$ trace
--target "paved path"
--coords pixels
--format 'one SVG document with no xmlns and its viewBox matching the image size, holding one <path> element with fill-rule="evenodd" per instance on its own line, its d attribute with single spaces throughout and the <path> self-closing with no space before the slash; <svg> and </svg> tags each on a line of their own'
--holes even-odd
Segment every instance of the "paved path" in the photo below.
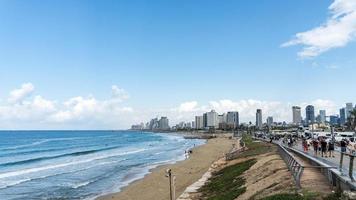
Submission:
<svg viewBox="0 0 356 200">
<path fill-rule="evenodd" d="M 331 166 L 339 168 L 340 160 L 340 149 L 337 147 L 335 152 L 334 153 L 335 157 L 321 157 L 320 153 L 319 155 L 319 152 L 317 156 L 314 155 L 314 151 L 310 147 L 308 152 L 305 152 L 309 155 Z M 349 171 L 349 166 L 350 160 L 349 156 L 344 155 L 343 161 L 343 165 L 342 172 L 346 175 L 348 175 Z M 298 150 L 303 151 L 303 150 L 301 142 L 300 140 L 293 148 Z M 356 167 L 354 163 L 353 170 L 354 168 L 354 172 L 353 174 L 356 179 Z"/>
</svg>

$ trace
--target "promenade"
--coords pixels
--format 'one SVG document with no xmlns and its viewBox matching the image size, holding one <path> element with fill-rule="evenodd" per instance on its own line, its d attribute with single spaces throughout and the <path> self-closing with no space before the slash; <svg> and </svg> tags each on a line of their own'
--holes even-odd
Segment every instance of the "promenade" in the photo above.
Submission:
<svg viewBox="0 0 356 200">
<path fill-rule="evenodd" d="M 314 150 L 310 147 L 308 152 L 304 152 L 303 149 L 301 142 L 302 141 L 298 141 L 295 145 L 292 146 L 292 148 L 302 151 L 310 156 L 311 156 L 320 161 L 331 166 L 336 167 L 340 170 L 339 168 L 340 166 L 340 159 L 341 155 L 340 148 L 338 147 L 335 148 L 334 155 L 336 157 L 321 157 L 321 153 L 320 155 L 319 152 L 317 156 L 314 155 Z M 350 162 L 350 158 L 348 155 L 344 155 L 343 157 L 342 174 L 347 175 L 348 177 L 349 171 Z M 353 175 L 356 179 L 356 167 L 354 164 L 353 167 Z"/>
</svg>

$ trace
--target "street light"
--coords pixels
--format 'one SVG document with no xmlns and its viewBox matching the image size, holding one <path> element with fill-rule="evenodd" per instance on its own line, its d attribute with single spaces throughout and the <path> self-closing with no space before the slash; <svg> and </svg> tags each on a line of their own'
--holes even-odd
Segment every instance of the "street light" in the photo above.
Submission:
<svg viewBox="0 0 356 200">
<path fill-rule="evenodd" d="M 170 178 L 169 179 L 169 184 L 170 196 L 170 200 L 173 200 L 172 193 L 172 176 L 171 169 L 167 169 L 166 172 L 166 177 Z"/>
</svg>

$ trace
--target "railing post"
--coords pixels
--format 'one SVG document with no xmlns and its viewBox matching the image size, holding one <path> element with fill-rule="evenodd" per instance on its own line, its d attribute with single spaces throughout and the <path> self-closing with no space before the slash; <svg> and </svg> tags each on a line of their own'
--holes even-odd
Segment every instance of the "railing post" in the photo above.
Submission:
<svg viewBox="0 0 356 200">
<path fill-rule="evenodd" d="M 341 173 L 342 175 L 343 173 L 342 172 L 343 160 L 344 153 L 342 152 L 341 151 L 340 157 L 340 161 L 339 170 Z"/>
<path fill-rule="evenodd" d="M 353 176 L 353 166 L 354 156 L 352 155 L 348 155 L 350 156 L 349 171 L 349 175 L 351 179 L 352 182 L 356 181 L 355 180 Z"/>
</svg>

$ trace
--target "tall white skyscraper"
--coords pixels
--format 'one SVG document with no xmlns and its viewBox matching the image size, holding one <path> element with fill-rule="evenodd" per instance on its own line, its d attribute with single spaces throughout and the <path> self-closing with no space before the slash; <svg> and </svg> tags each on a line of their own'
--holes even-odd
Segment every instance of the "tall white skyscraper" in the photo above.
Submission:
<svg viewBox="0 0 356 200">
<path fill-rule="evenodd" d="M 214 111 L 216 110 L 212 110 L 212 111 L 206 113 L 207 115 L 207 127 L 212 128 L 218 128 L 219 122 L 218 118 L 218 114 Z"/>
<path fill-rule="evenodd" d="M 301 108 L 298 106 L 294 106 L 292 107 L 293 115 L 293 124 L 298 125 L 300 125 L 302 121 L 301 112 Z"/>
<path fill-rule="evenodd" d="M 256 128 L 261 129 L 262 129 L 262 110 L 261 109 L 257 109 L 256 114 Z"/>
<path fill-rule="evenodd" d="M 346 119 L 347 119 L 351 116 L 350 113 L 353 109 L 353 104 L 351 103 L 346 103 L 346 109 L 345 107 L 346 111 Z"/>
<path fill-rule="evenodd" d="M 196 116 L 195 119 L 195 128 L 198 129 L 203 129 L 204 128 L 203 117 L 204 116 Z"/>
</svg>

